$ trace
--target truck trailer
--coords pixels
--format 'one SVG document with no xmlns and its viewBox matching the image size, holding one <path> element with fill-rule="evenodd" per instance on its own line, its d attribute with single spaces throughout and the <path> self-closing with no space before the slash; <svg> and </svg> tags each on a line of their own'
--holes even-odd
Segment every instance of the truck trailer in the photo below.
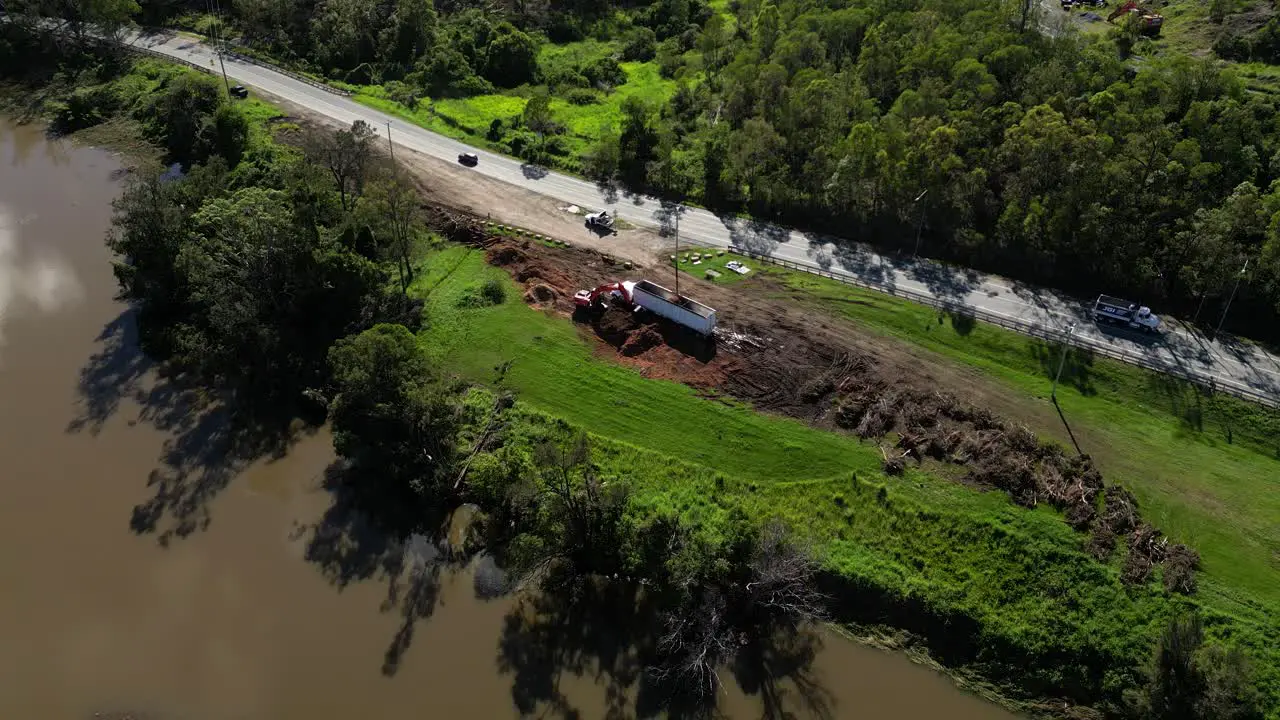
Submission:
<svg viewBox="0 0 1280 720">
<path fill-rule="evenodd" d="M 1101 294 L 1096 300 L 1093 310 L 1093 316 L 1097 322 L 1121 325 L 1147 332 L 1157 332 L 1160 326 L 1160 318 L 1152 313 L 1148 307 L 1138 305 L 1127 300 Z"/>
<path fill-rule="evenodd" d="M 646 280 L 640 280 L 629 288 L 632 302 L 636 305 L 708 337 L 714 332 L 717 320 L 716 310 L 686 297 L 680 296 L 668 289 Z"/>
</svg>

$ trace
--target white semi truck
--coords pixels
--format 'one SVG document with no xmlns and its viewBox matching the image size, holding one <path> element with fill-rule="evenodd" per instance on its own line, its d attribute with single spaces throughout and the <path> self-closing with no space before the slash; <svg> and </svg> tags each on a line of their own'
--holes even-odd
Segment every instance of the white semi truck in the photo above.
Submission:
<svg viewBox="0 0 1280 720">
<path fill-rule="evenodd" d="M 680 296 L 668 289 L 646 280 L 635 281 L 615 282 L 602 285 L 592 290 L 582 290 L 574 295 L 574 303 L 581 309 L 601 308 L 615 298 L 619 298 L 637 308 L 642 308 L 709 337 L 714 331 L 717 321 L 716 310 L 684 296 Z"/>
<path fill-rule="evenodd" d="M 636 305 L 707 336 L 713 333 L 717 320 L 717 315 L 714 309 L 683 296 L 647 280 L 639 280 L 632 289 L 632 301 Z"/>
<path fill-rule="evenodd" d="M 1160 327 L 1160 318 L 1151 312 L 1148 307 L 1138 305 L 1127 300 L 1101 294 L 1096 300 L 1093 310 L 1093 316 L 1097 322 L 1120 325 L 1146 332 L 1157 332 Z"/>
</svg>

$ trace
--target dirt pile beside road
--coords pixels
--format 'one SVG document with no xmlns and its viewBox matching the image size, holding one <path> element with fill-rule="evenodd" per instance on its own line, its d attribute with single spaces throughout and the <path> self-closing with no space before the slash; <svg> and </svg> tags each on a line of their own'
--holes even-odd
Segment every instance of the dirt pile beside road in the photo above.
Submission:
<svg viewBox="0 0 1280 720">
<path fill-rule="evenodd" d="M 553 309 L 566 312 L 573 311 L 572 299 L 574 280 L 555 264 L 547 262 L 545 257 L 528 253 L 530 244 L 499 238 L 491 238 L 486 243 L 486 260 L 492 265 L 506 269 L 515 280 L 523 284 L 526 290 L 524 297 L 526 303 L 537 305 L 545 309 Z"/>
</svg>

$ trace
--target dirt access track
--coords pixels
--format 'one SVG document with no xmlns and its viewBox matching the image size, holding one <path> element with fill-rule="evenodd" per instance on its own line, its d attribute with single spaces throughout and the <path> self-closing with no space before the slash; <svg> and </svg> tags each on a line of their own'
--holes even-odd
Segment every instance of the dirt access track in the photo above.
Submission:
<svg viewBox="0 0 1280 720">
<path fill-rule="evenodd" d="M 546 197 L 475 172 L 458 163 L 441 160 L 397 145 L 394 158 L 401 167 L 410 171 L 417 187 L 428 204 L 451 208 L 482 219 L 489 219 L 600 251 L 638 263 L 651 263 L 667 242 L 653 230 L 637 228 L 619 229 L 616 234 L 602 236 L 587 227 L 583 217 L 565 210 L 557 202 Z M 344 130 L 349 128 L 325 116 L 271 94 L 259 91 L 261 97 L 288 114 L 287 120 L 305 129 Z M 585 212 L 599 208 L 580 208 Z"/>
</svg>

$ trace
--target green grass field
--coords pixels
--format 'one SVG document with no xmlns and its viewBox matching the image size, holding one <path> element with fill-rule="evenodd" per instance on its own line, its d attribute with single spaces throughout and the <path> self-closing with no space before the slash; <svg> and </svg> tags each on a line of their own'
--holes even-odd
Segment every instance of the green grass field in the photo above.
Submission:
<svg viewBox="0 0 1280 720">
<path fill-rule="evenodd" d="M 1234 595 L 1241 590 L 1280 609 L 1280 413 L 1224 394 L 1206 396 L 1187 383 L 1075 349 L 1069 351 L 1058 396 L 1066 426 L 1053 412 L 1045 412 L 1052 377 L 1061 356 L 1061 347 L 990 325 L 806 273 L 728 255 L 715 257 L 696 268 L 682 262 L 682 268 L 696 274 L 708 267 L 724 271 L 718 282 L 741 282 L 804 302 L 845 317 L 874 332 L 897 338 L 973 368 L 1025 397 L 1029 408 L 1039 403 L 1039 409 L 1020 418 L 1042 434 L 1064 437 L 1067 425 L 1085 452 L 1093 456 L 1108 478 L 1131 488 L 1142 504 L 1145 517 L 1168 534 L 1197 548 L 1203 556 L 1207 591 Z M 743 261 L 754 270 L 746 280 L 721 266 L 732 258 Z"/>
<path fill-rule="evenodd" d="M 676 513 L 711 532 L 729 508 L 740 507 L 756 518 L 781 516 L 814 536 L 826 565 L 866 597 L 867 608 L 889 601 L 896 607 L 924 606 L 931 617 L 945 617 L 958 628 L 980 628 L 982 650 L 965 661 L 1008 688 L 1087 687 L 1089 666 L 1104 674 L 1108 693 L 1133 680 L 1132 667 L 1147 656 L 1152 638 L 1182 600 L 1168 599 L 1158 587 L 1124 588 L 1114 565 L 1098 564 L 1082 552 L 1083 540 L 1052 510 L 1016 508 L 1002 493 L 980 493 L 938 475 L 912 470 L 902 479 L 885 478 L 875 445 L 761 413 L 720 398 L 702 397 L 683 385 L 648 379 L 593 352 L 593 345 L 570 320 L 528 308 L 504 271 L 486 265 L 481 252 L 448 246 L 428 256 L 413 288 L 428 301 L 421 345 L 447 370 L 486 384 L 497 382 L 499 365 L 512 362 L 502 382 L 517 393 L 527 432 L 536 435 L 565 422 L 592 432 L 604 471 L 632 482 L 639 513 Z M 1216 620 L 1214 633 L 1231 634 L 1264 656 L 1277 632 L 1249 592 L 1211 590 L 1198 598 Z M 490 277 L 509 284 L 507 302 L 496 306 L 460 309 L 457 300 Z M 927 625 L 918 612 L 903 610 L 901 622 Z"/>
</svg>

